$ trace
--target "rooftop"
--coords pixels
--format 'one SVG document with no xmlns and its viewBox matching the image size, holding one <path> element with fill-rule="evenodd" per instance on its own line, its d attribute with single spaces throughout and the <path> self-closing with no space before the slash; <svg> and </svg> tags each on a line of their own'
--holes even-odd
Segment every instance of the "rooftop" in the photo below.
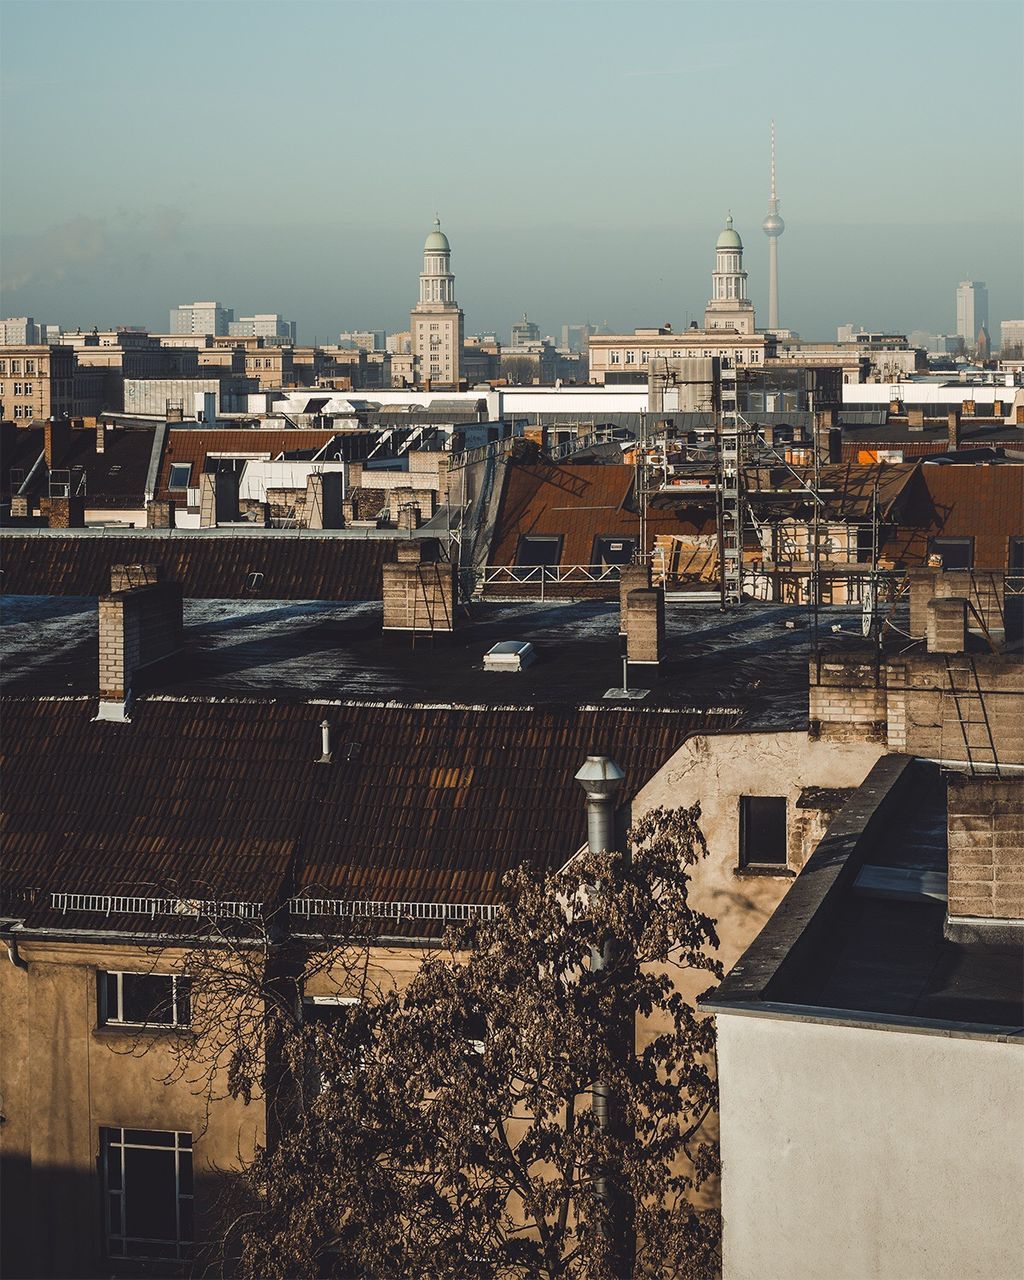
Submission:
<svg viewBox="0 0 1024 1280">
<path fill-rule="evenodd" d="M 1020 947 L 957 943 L 944 938 L 946 859 L 946 782 L 936 765 L 900 756 L 884 756 L 839 815 L 768 924 L 705 1005 L 716 1011 L 784 1012 L 789 1016 L 864 1019 L 884 1025 L 934 1027 L 954 1025 L 965 1031 L 1024 1033 L 1024 968 Z"/>
</svg>

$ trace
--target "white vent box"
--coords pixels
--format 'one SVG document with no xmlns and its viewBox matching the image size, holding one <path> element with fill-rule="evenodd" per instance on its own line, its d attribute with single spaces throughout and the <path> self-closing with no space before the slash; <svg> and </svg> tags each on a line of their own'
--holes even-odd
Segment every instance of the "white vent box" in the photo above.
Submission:
<svg viewBox="0 0 1024 1280">
<path fill-rule="evenodd" d="M 536 653 L 532 644 L 528 642 L 507 641 L 497 643 L 484 655 L 484 669 L 490 671 L 516 672 L 524 670 L 536 660 Z"/>
</svg>

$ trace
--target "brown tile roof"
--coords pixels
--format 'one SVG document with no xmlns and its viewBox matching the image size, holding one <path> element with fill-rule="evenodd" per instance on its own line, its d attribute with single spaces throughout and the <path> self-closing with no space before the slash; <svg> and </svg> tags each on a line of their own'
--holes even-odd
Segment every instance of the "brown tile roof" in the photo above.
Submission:
<svg viewBox="0 0 1024 1280">
<path fill-rule="evenodd" d="M 110 566 L 119 563 L 153 563 L 161 566 L 166 578 L 181 584 L 186 597 L 229 599 L 253 596 L 278 600 L 380 600 L 382 595 L 382 566 L 394 553 L 394 539 L 382 538 L 319 537 L 306 531 L 299 536 L 290 531 L 231 535 L 212 531 L 208 533 L 73 535 L 5 533 L 0 539 L 3 592 L 15 595 L 56 595 L 95 596 L 109 592 Z M 249 574 L 263 574 L 251 588 Z"/>
<path fill-rule="evenodd" d="M 94 722 L 94 700 L 3 700 L 5 807 L 2 813 L 5 912 L 21 913 L 32 901 L 28 919 L 64 928 L 88 927 L 71 912 L 60 921 L 50 909 L 50 892 L 176 894 L 258 902 L 276 901 L 290 873 L 296 887 L 324 897 L 465 903 L 497 901 L 503 872 L 524 861 L 543 868 L 558 864 L 577 850 L 585 835 L 581 793 L 572 776 L 587 753 L 611 753 L 626 770 L 631 795 L 697 730 L 731 729 L 736 718 L 627 710 L 493 710 L 144 699 L 136 703 L 131 724 Z M 331 723 L 334 763 L 317 764 L 323 718 Z M 118 927 L 94 919 L 90 927 Z"/>
<path fill-rule="evenodd" d="M 158 499 L 181 498 L 181 493 L 168 491 L 171 463 L 190 463 L 192 468 L 190 484 L 196 488 L 208 453 L 233 454 L 268 454 L 273 459 L 284 453 L 320 448 L 334 437 L 335 431 L 306 429 L 273 430 L 269 429 L 238 430 L 219 428 L 173 428 L 168 431 L 161 463 L 156 495 Z"/>
<path fill-rule="evenodd" d="M 560 465 L 549 463 L 518 464 L 509 463 L 489 562 L 495 565 L 514 565 L 520 537 L 524 534 L 563 535 L 562 565 L 592 565 L 596 536 L 639 537 L 639 516 L 633 501 L 634 467 L 622 464 Z M 648 551 L 658 534 L 704 532 L 707 514 L 688 507 L 671 511 L 651 511 L 648 521 Z M 710 531 L 715 527 L 712 515 Z"/>
<path fill-rule="evenodd" d="M 884 546 L 884 554 L 910 566 L 926 563 L 930 537 L 974 536 L 974 567 L 985 569 L 1007 569 L 1010 537 L 1024 537 L 1024 464 L 1002 463 L 997 465 L 974 464 L 922 464 L 901 515 L 901 525 L 893 539 Z"/>
</svg>

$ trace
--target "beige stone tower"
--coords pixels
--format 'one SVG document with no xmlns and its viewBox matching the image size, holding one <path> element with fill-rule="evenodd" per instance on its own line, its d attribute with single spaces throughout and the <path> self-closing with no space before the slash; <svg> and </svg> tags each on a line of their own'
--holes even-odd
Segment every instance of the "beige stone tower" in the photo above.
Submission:
<svg viewBox="0 0 1024 1280">
<path fill-rule="evenodd" d="M 446 235 L 441 231 L 439 218 L 435 217 L 434 228 L 427 238 L 424 247 L 419 299 L 411 313 L 412 348 L 415 362 L 415 376 L 417 384 L 453 388 L 458 388 L 464 335 L 464 315 L 454 298 L 454 276 L 450 269 L 450 246 Z"/>
</svg>

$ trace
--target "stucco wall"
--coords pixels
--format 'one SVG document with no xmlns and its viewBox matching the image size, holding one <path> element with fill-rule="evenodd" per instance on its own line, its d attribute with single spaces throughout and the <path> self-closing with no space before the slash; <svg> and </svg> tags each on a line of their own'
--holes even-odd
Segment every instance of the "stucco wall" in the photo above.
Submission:
<svg viewBox="0 0 1024 1280">
<path fill-rule="evenodd" d="M 796 807 L 804 788 L 850 788 L 859 786 L 885 748 L 870 742 L 826 743 L 810 740 L 806 732 L 703 736 L 692 737 L 638 794 L 633 805 L 634 818 L 652 808 L 701 804 L 701 827 L 709 848 L 709 858 L 694 869 L 692 901 L 717 920 L 721 944 L 719 955 L 727 970 L 735 963 L 769 918 L 823 833 L 829 814 Z M 790 854 L 789 874 L 769 875 L 739 872 L 739 808 L 742 795 L 786 796 Z"/>
<path fill-rule="evenodd" d="M 723 1171 L 724 1280 L 1017 1280 L 1024 1255 L 1024 1057 L 1021 1044 L 718 1013 L 718 1043 Z"/>
</svg>

